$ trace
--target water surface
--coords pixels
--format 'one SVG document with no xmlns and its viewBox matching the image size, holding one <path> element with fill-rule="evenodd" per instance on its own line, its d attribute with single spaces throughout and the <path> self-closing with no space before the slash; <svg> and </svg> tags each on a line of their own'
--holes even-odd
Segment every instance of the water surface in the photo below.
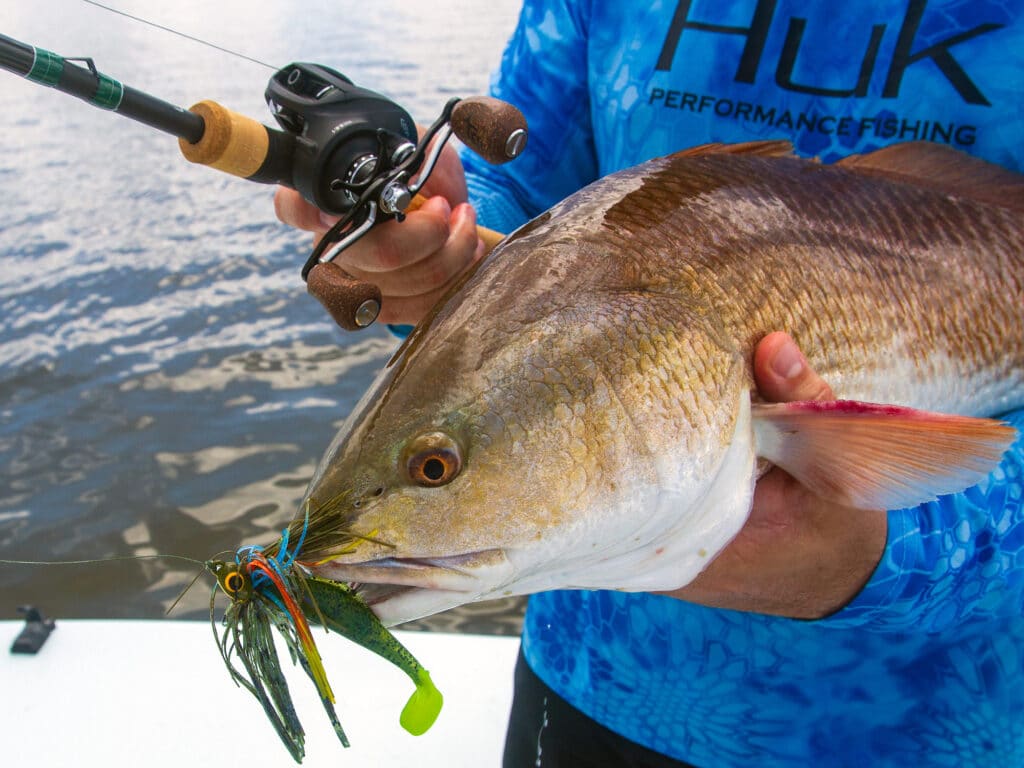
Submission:
<svg viewBox="0 0 1024 768">
<path fill-rule="evenodd" d="M 269 543 L 292 517 L 316 462 L 347 413 L 396 346 L 382 327 L 345 335 L 305 292 L 298 272 L 308 253 L 308 237 L 276 222 L 270 189 L 189 164 L 180 157 L 175 139 L 0 70 L 0 558 L 81 559 L 170 552 L 203 559 L 246 543 Z M 325 64 L 398 101 L 421 123 L 430 123 L 450 96 L 482 93 L 515 21 L 519 0 L 488 2 L 288 2 L 119 0 L 112 5 L 279 67 L 296 60 Z M 169 102 L 185 106 L 207 98 L 270 124 L 262 93 L 272 71 L 74 0 L 6 4 L 0 33 L 66 56 L 91 56 L 101 71 Z M 31 602 L 57 617 L 160 617 L 195 572 L 188 564 L 148 560 L 65 567 L 0 566 L 0 616 L 13 617 L 16 606 Z M 498 602 L 435 618 L 429 626 L 476 631 L 515 632 L 520 604 Z M 195 618 L 206 612 L 209 586 L 191 591 L 175 614 Z"/>
</svg>

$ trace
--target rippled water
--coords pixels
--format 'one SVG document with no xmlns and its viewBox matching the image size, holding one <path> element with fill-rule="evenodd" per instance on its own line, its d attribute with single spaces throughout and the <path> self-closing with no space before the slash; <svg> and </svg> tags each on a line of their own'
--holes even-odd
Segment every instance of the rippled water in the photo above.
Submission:
<svg viewBox="0 0 1024 768">
<path fill-rule="evenodd" d="M 272 190 L 184 162 L 173 138 L 0 70 L 0 557 L 23 559 L 103 558 L 148 553 L 177 553 L 202 559 L 245 543 L 268 543 L 291 518 L 313 468 L 345 415 L 396 346 L 381 327 L 351 335 L 336 329 L 306 293 L 298 272 L 308 253 L 308 238 L 279 224 L 272 213 Z M 482 92 L 515 20 L 519 0 L 400 2 L 288 2 L 119 0 L 116 7 L 278 66 L 297 60 L 323 63 L 403 104 L 419 122 L 431 122 L 448 97 Z M 73 0 L 5 4 L 1 33 L 65 56 L 92 56 L 101 71 L 171 103 L 187 105 L 208 97 L 270 124 L 261 94 L 272 71 Z M 195 572 L 188 564 L 148 560 L 65 567 L 0 566 L 0 616 L 14 617 L 16 605 L 32 602 L 62 617 L 159 617 Z M 477 631 L 516 632 L 519 602 L 486 604 L 436 618 L 429 626 Z M 208 589 L 194 589 L 175 614 L 191 617 L 206 611 Z"/>
</svg>

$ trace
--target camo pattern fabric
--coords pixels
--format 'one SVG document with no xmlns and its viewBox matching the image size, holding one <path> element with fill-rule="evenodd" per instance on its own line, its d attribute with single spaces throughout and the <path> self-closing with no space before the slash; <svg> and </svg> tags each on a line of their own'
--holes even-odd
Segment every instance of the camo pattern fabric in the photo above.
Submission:
<svg viewBox="0 0 1024 768">
<path fill-rule="evenodd" d="M 1024 664 L 1022 444 L 1018 443 L 986 483 L 919 508 L 890 512 L 888 547 L 870 583 L 847 608 L 825 620 L 804 622 L 698 607 L 660 596 L 603 592 L 553 592 L 531 597 L 524 630 L 524 655 L 538 676 L 577 708 L 630 740 L 698 766 L 1016 765 L 1024 760 Z M 883 0 L 840 4 L 810 0 L 684 0 L 643 3 L 528 0 L 492 85 L 492 93 L 521 107 L 530 123 L 528 150 L 514 162 L 495 168 L 464 152 L 470 193 L 482 224 L 506 232 L 605 173 L 686 147 L 704 143 L 789 138 L 800 154 L 828 160 L 918 138 L 943 143 L 1017 170 L 1024 168 L 1024 109 L 1024 3 L 1019 0 Z M 1024 414 L 1010 417 L 1022 429 Z"/>
</svg>

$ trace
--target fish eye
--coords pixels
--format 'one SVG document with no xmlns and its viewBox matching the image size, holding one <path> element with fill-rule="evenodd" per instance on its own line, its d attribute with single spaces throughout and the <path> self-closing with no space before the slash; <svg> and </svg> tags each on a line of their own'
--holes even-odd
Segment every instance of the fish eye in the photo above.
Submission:
<svg viewBox="0 0 1024 768">
<path fill-rule="evenodd" d="M 408 447 L 406 453 L 406 469 L 410 480 L 423 487 L 438 487 L 450 482 L 460 473 L 462 462 L 460 449 L 457 443 L 449 437 L 441 433 L 429 433 L 415 438 Z"/>
</svg>

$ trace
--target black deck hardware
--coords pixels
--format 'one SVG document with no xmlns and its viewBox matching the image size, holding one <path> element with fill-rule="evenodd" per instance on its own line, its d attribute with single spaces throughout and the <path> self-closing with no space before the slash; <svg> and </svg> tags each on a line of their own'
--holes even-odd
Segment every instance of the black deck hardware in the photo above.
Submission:
<svg viewBox="0 0 1024 768">
<path fill-rule="evenodd" d="M 14 654 L 36 654 L 42 647 L 52 631 L 56 628 L 55 620 L 45 618 L 41 612 L 35 606 L 21 606 L 17 610 L 25 615 L 26 624 L 12 644 L 10 652 Z"/>
</svg>

